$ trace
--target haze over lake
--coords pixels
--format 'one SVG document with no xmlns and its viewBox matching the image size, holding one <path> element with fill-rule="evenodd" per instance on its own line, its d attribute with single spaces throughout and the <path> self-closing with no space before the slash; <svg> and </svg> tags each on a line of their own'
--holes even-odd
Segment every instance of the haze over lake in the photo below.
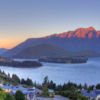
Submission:
<svg viewBox="0 0 100 100">
<path fill-rule="evenodd" d="M 93 58 L 89 59 L 87 63 L 81 64 L 64 64 L 48 63 L 43 63 L 43 66 L 42 67 L 34 68 L 18 68 L 6 67 L 0 66 L 0 69 L 6 72 L 6 73 L 10 73 L 12 76 L 12 74 L 16 74 L 21 78 L 25 78 L 25 79 L 29 77 L 30 78 L 35 82 L 35 81 L 39 83 L 42 83 L 44 77 L 47 76 L 48 76 L 50 80 L 52 80 L 58 84 L 62 84 L 68 82 L 70 80 L 72 82 L 74 82 L 78 84 L 80 83 L 82 84 L 86 83 L 90 85 L 93 84 L 95 84 L 100 83 L 100 77 L 99 79 L 100 73 L 100 58 Z M 21 59 L 20 61 L 22 61 Z"/>
</svg>

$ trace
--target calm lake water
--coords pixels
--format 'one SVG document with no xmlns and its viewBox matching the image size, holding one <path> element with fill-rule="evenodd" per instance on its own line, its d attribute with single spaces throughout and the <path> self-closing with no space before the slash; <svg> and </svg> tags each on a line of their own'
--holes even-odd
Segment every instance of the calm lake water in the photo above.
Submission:
<svg viewBox="0 0 100 100">
<path fill-rule="evenodd" d="M 100 83 L 100 58 L 92 58 L 90 59 L 89 59 L 87 63 L 83 64 L 63 64 L 47 63 L 43 63 L 43 66 L 38 68 L 18 68 L 6 67 L 0 66 L 0 68 L 3 72 L 3 70 L 7 73 L 13 74 L 17 74 L 20 78 L 25 78 L 25 79 L 29 77 L 30 78 L 35 82 L 35 81 L 39 83 L 42 83 L 44 77 L 47 76 L 48 76 L 50 80 L 52 80 L 58 84 L 62 84 L 68 82 L 70 80 L 72 82 L 74 82 L 78 84 L 80 83 L 82 84 L 86 83 L 90 85 L 91 84 L 95 84 Z"/>
</svg>

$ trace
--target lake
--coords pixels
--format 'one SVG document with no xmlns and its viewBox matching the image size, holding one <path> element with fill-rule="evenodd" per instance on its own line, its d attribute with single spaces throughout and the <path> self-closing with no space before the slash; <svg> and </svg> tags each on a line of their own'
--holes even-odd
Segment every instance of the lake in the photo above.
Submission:
<svg viewBox="0 0 100 100">
<path fill-rule="evenodd" d="M 31 78 L 33 81 L 34 82 L 36 81 L 38 83 L 42 83 L 44 77 L 47 76 L 48 76 L 50 80 L 52 80 L 58 84 L 62 84 L 68 82 L 70 80 L 72 82 L 76 82 L 74 83 L 81 84 L 79 83 L 83 84 L 86 83 L 90 85 L 92 84 L 96 85 L 94 84 L 100 83 L 100 58 L 93 58 L 89 59 L 87 63 L 81 64 L 65 64 L 49 63 L 43 63 L 43 66 L 42 67 L 34 68 L 18 68 L 6 67 L 0 66 L 0 68 L 1 70 L 7 72 L 5 73 L 10 73 L 12 76 L 12 74 L 16 74 L 21 78 Z M 23 61 L 23 60 L 18 59 L 18 60 Z"/>
</svg>

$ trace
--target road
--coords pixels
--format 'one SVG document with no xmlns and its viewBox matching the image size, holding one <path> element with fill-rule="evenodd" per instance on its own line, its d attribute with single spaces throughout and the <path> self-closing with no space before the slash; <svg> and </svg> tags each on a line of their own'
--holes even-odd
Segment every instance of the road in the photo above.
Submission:
<svg viewBox="0 0 100 100">
<path fill-rule="evenodd" d="M 54 98 L 50 98 L 38 97 L 38 100 L 70 100 L 67 98 L 63 97 L 59 95 L 55 95 L 55 97 Z"/>
</svg>

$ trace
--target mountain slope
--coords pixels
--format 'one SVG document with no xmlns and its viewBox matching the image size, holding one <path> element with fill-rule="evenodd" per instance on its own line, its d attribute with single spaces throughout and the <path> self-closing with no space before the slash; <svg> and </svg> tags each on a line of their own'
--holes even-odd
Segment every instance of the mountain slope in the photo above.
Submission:
<svg viewBox="0 0 100 100">
<path fill-rule="evenodd" d="M 60 48 L 56 46 L 49 44 L 40 44 L 42 45 L 38 45 L 33 47 L 29 47 L 23 50 L 18 54 L 12 57 L 17 58 L 34 58 L 49 57 L 95 57 L 100 56 L 100 54 L 95 52 L 89 51 L 74 52 L 70 52 L 66 50 Z"/>
<path fill-rule="evenodd" d="M 13 57 L 18 58 L 34 58 L 47 57 L 56 57 L 67 56 L 71 54 L 71 52 L 69 52 L 60 48 L 53 45 L 47 44 L 42 44 L 37 46 L 31 47 L 29 47 L 23 50 L 18 54 L 15 56 Z"/>
<path fill-rule="evenodd" d="M 88 27 L 90 28 L 79 28 L 74 31 L 70 31 L 61 33 L 59 34 L 54 34 L 52 35 L 39 38 L 32 38 L 28 39 L 22 43 L 18 45 L 12 49 L 7 52 L 2 56 L 11 57 L 18 54 L 19 53 L 23 50 L 29 47 L 33 47 L 41 44 L 49 44 L 54 45 L 60 48 L 73 52 L 87 51 L 100 52 L 100 31 L 96 31 L 93 27 Z"/>
</svg>

